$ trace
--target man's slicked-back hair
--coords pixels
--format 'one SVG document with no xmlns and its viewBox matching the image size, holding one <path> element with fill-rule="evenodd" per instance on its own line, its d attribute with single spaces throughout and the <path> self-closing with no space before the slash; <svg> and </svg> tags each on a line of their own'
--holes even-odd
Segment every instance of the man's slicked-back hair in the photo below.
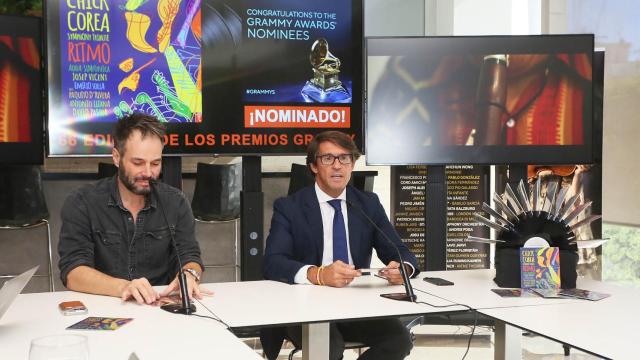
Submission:
<svg viewBox="0 0 640 360">
<path fill-rule="evenodd" d="M 307 148 L 307 154 L 306 163 L 310 170 L 311 164 L 315 163 L 318 153 L 320 144 L 323 142 L 330 142 L 345 149 L 353 156 L 354 162 L 361 156 L 361 153 L 350 136 L 345 133 L 338 131 L 325 131 L 316 135 L 309 144 Z"/>
<path fill-rule="evenodd" d="M 140 131 L 142 138 L 149 136 L 157 136 L 163 144 L 166 131 L 166 126 L 153 116 L 138 112 L 134 112 L 119 119 L 115 126 L 113 134 L 114 147 L 116 148 L 121 155 L 124 155 L 127 140 L 135 130 Z"/>
</svg>

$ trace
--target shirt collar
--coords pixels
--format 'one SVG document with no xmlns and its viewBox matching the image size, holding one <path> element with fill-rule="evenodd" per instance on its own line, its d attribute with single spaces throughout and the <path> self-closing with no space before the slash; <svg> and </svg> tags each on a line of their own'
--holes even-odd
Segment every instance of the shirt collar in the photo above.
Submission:
<svg viewBox="0 0 640 360">
<path fill-rule="evenodd" d="M 117 177 L 118 175 L 116 174 L 109 179 L 109 185 L 110 195 L 108 201 L 108 206 L 118 206 L 122 208 L 123 208 L 122 202 L 120 197 L 118 188 L 117 183 Z"/>
<path fill-rule="evenodd" d="M 314 188 L 319 202 L 320 203 L 327 202 L 334 199 L 333 197 L 332 197 L 321 190 L 319 186 L 316 181 Z M 337 197 L 335 199 L 346 200 L 346 187 L 341 194 Z"/>
</svg>

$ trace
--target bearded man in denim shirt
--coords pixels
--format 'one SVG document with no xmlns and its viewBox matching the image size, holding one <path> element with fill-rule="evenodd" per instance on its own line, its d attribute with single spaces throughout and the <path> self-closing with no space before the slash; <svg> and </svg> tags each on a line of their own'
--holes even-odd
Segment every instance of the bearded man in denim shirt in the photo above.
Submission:
<svg viewBox="0 0 640 360">
<path fill-rule="evenodd" d="M 150 304 L 179 288 L 177 276 L 180 270 L 186 273 L 189 296 L 199 298 L 208 291 L 197 286 L 203 269 L 199 246 L 194 235 L 194 218 L 188 201 L 180 190 L 156 181 L 161 171 L 162 154 L 165 126 L 154 117 L 139 113 L 135 113 L 122 118 L 117 122 L 114 133 L 113 161 L 118 168 L 117 175 L 80 188 L 69 195 L 61 211 L 62 223 L 59 246 L 61 280 L 68 289 L 81 292 L 120 297 L 124 300 L 133 299 L 141 304 Z M 152 286 L 169 284 L 167 288 L 159 294 Z M 179 269 L 176 247 L 183 267 Z M 172 242 L 171 232 L 175 241 L 175 248 Z"/>
</svg>

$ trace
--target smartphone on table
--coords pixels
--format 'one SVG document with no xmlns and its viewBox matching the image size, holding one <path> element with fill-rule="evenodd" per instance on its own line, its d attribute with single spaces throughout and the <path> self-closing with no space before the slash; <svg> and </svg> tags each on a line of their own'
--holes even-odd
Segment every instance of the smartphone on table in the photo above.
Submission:
<svg viewBox="0 0 640 360">
<path fill-rule="evenodd" d="M 80 301 L 68 301 L 59 303 L 59 309 L 63 315 L 74 315 L 87 314 L 88 310 L 84 304 Z"/>
<path fill-rule="evenodd" d="M 450 281 L 441 278 L 433 277 L 425 277 L 422 279 L 426 282 L 439 286 L 447 286 L 454 285 L 454 283 Z"/>
<path fill-rule="evenodd" d="M 372 276 L 376 276 L 374 275 L 381 273 L 379 272 L 385 268 L 360 268 L 362 269 L 358 269 L 364 277 L 365 276 L 369 275 Z"/>
</svg>

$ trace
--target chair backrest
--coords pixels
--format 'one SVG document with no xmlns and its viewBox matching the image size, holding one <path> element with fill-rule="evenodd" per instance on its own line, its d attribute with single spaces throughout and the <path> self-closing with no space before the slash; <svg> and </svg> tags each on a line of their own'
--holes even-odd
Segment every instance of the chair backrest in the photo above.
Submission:
<svg viewBox="0 0 640 360">
<path fill-rule="evenodd" d="M 115 165 L 111 163 L 99 162 L 98 165 L 98 178 L 100 179 L 114 176 L 117 173 L 118 169 Z"/>
<path fill-rule="evenodd" d="M 314 175 L 312 173 L 308 168 L 307 165 L 292 163 L 291 166 L 290 183 L 289 181 L 288 196 L 303 188 L 309 185 L 312 185 L 315 181 Z"/>
<path fill-rule="evenodd" d="M 48 218 L 49 214 L 44 195 L 40 167 L 38 166 L 26 165 L 4 166 L 0 166 L 0 195 L 0 226 L 21 226 L 34 224 Z"/>
<path fill-rule="evenodd" d="M 228 164 L 214 164 L 198 163 L 197 168 L 196 181 L 193 198 L 191 204 L 194 216 L 198 219 L 208 221 L 224 221 L 238 218 L 240 215 L 240 193 L 242 186 L 242 163 Z"/>
<path fill-rule="evenodd" d="M 291 168 L 290 179 L 288 191 L 288 196 L 305 187 L 314 184 L 315 180 L 314 174 L 309 169 L 306 165 L 292 163 Z M 372 192 L 373 190 L 373 184 L 374 178 L 377 174 L 377 171 L 353 171 L 349 184 L 360 190 Z"/>
</svg>

